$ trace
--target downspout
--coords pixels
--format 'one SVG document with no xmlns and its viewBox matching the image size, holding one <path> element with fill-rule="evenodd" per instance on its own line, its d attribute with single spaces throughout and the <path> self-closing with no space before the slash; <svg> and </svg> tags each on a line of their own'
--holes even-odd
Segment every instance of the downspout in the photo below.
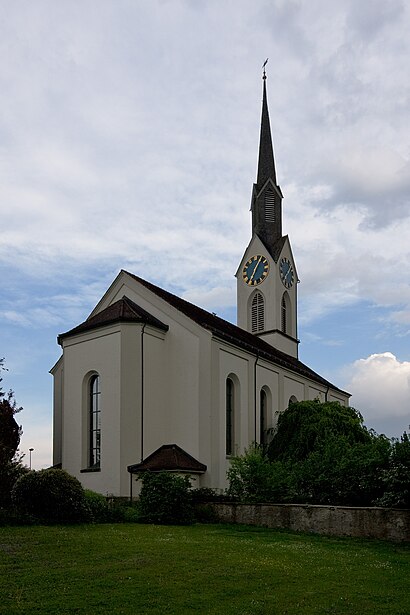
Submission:
<svg viewBox="0 0 410 615">
<path fill-rule="evenodd" d="M 140 399 L 141 407 L 141 451 L 141 462 L 143 461 L 144 455 L 144 334 L 146 323 L 144 323 L 141 330 L 141 395 Z"/>
<path fill-rule="evenodd" d="M 328 395 L 330 388 L 330 387 L 328 384 L 325 394 L 325 402 L 328 402 Z"/>
<path fill-rule="evenodd" d="M 259 358 L 259 352 L 256 356 L 256 359 L 254 365 L 254 441 L 256 444 L 257 440 L 257 365 Z"/>
</svg>

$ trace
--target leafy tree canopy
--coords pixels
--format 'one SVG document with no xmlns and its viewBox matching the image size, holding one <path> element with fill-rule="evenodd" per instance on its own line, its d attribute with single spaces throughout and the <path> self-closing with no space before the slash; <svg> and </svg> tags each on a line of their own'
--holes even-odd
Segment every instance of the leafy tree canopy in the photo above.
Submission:
<svg viewBox="0 0 410 615">
<path fill-rule="evenodd" d="M 2 379 L 0 376 L 0 468 L 2 468 L 13 460 L 19 445 L 22 432 L 21 426 L 19 426 L 14 417 L 22 408 L 18 407 L 12 390 L 5 392 L 1 385 Z M 4 358 L 0 358 L 0 371 L 6 369 L 4 366 Z"/>
<path fill-rule="evenodd" d="M 294 462 L 304 460 L 312 453 L 321 449 L 333 440 L 340 440 L 349 445 L 370 443 L 373 438 L 373 433 L 367 430 L 363 423 L 363 419 L 359 411 L 351 407 L 345 407 L 336 402 L 328 402 L 322 403 L 317 400 L 292 403 L 285 412 L 279 414 L 278 423 L 268 450 L 268 457 L 272 460 L 286 461 L 290 460 Z"/>
</svg>

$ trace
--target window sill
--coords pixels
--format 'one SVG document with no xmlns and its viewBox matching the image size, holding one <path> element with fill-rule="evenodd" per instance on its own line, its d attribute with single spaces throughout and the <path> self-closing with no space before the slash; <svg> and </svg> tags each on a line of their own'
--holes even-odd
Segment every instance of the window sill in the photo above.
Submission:
<svg viewBox="0 0 410 615">
<path fill-rule="evenodd" d="M 101 470 L 101 468 L 99 467 L 97 468 L 88 468 L 82 469 L 81 468 L 80 473 L 87 473 L 100 472 Z"/>
</svg>

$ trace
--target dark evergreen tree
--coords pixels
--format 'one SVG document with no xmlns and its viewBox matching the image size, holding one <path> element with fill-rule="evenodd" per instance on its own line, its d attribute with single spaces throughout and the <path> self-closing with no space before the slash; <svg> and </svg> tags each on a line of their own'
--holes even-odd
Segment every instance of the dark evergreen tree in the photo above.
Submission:
<svg viewBox="0 0 410 615">
<path fill-rule="evenodd" d="M 10 494 L 13 484 L 20 474 L 22 470 L 18 450 L 22 433 L 22 429 L 15 419 L 15 415 L 23 409 L 18 407 L 12 390 L 5 392 L 2 387 L 2 379 L 0 376 L 0 506 L 8 506 L 10 502 Z M 0 358 L 0 370 L 6 370 L 4 363 L 4 358 Z"/>
</svg>

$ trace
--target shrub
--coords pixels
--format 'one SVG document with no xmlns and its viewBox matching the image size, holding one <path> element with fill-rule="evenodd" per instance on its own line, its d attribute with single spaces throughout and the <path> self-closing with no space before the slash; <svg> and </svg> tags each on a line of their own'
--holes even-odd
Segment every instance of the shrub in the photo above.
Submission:
<svg viewBox="0 0 410 615">
<path fill-rule="evenodd" d="M 410 442 L 408 434 L 405 431 L 400 441 L 394 440 L 392 446 L 391 457 L 389 467 L 382 472 L 381 481 L 383 485 L 384 491 L 383 495 L 376 501 L 377 505 L 382 506 L 406 508 L 410 508 Z"/>
<path fill-rule="evenodd" d="M 11 507 L 6 508 L 0 508 L 0 527 L 9 526 L 14 526 L 33 525 L 37 522 L 32 516 L 25 514 Z"/>
<path fill-rule="evenodd" d="M 212 504 L 201 503 L 197 503 L 194 508 L 195 520 L 199 523 L 217 523 L 219 520 L 218 514 L 215 511 Z"/>
<path fill-rule="evenodd" d="M 112 519 L 111 508 L 105 496 L 101 494 L 85 488 L 84 493 L 86 502 L 90 515 L 90 520 L 96 523 L 101 523 L 110 522 Z"/>
<path fill-rule="evenodd" d="M 119 514 L 122 522 L 131 523 L 141 522 L 140 514 L 137 506 L 130 504 L 123 504 L 119 510 Z"/>
<path fill-rule="evenodd" d="M 286 494 L 287 476 L 286 466 L 280 462 L 270 463 L 262 447 L 257 444 L 253 444 L 243 455 L 235 457 L 231 460 L 231 466 L 227 474 L 229 482 L 229 487 L 226 493 L 235 499 L 248 502 L 263 502 L 282 501 Z"/>
<path fill-rule="evenodd" d="M 90 512 L 90 518 L 93 523 L 110 523 L 131 522 L 135 522 L 139 521 L 139 514 L 136 505 L 128 501 L 121 498 L 112 498 L 109 500 L 102 494 L 86 489 L 85 494 L 87 506 Z"/>
<path fill-rule="evenodd" d="M 183 477 L 166 472 L 155 473 L 147 472 L 142 475 L 142 488 L 140 494 L 138 505 L 138 510 L 141 522 L 164 524 L 172 524 L 185 525 L 190 524 L 194 521 L 193 506 L 190 491 L 190 482 L 187 476 Z"/>
<path fill-rule="evenodd" d="M 14 485 L 20 476 L 28 472 L 28 469 L 18 461 L 12 461 L 7 463 L 2 467 L 0 467 L 0 507 L 5 508 L 11 508 L 11 492 Z"/>
<path fill-rule="evenodd" d="M 192 500 L 195 503 L 200 503 L 217 502 L 228 501 L 227 495 L 220 493 L 215 489 L 207 487 L 202 487 L 191 490 L 191 494 Z"/>
<path fill-rule="evenodd" d="M 84 490 L 80 482 L 63 470 L 57 469 L 47 469 L 38 471 L 32 471 L 20 477 L 16 482 L 12 491 L 12 502 L 17 509 L 24 514 L 31 515 L 43 522 L 77 522 L 89 520 L 90 514 Z"/>
</svg>

